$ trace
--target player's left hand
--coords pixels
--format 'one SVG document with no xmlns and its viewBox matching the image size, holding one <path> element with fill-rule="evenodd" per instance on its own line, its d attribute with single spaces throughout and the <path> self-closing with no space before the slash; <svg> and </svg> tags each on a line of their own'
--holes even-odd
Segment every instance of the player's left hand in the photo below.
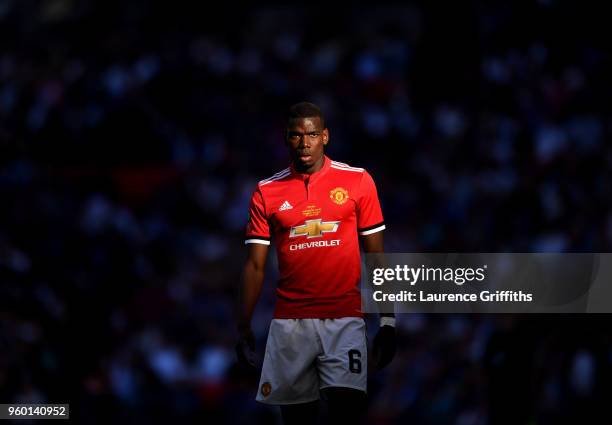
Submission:
<svg viewBox="0 0 612 425">
<path fill-rule="evenodd" d="M 254 368 L 256 367 L 255 362 L 256 362 L 255 355 L 255 338 L 251 329 L 249 328 L 241 331 L 238 341 L 235 346 L 236 355 L 239 363 L 244 366 Z"/>
<path fill-rule="evenodd" d="M 378 332 L 375 337 L 373 343 L 373 358 L 377 369 L 381 370 L 391 362 L 395 355 L 396 351 L 396 334 L 395 327 L 387 325 L 380 327 Z"/>
</svg>

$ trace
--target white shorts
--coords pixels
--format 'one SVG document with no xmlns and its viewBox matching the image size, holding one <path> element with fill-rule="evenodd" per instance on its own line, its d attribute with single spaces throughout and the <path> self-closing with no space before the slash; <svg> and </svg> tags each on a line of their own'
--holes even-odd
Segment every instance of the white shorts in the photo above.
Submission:
<svg viewBox="0 0 612 425">
<path fill-rule="evenodd" d="M 367 353 L 366 326 L 363 318 L 351 317 L 334 319 L 273 319 L 270 326 L 261 376 L 256 400 L 268 404 L 288 404 L 305 403 L 319 399 L 319 390 L 328 387 L 349 387 L 366 392 L 367 376 Z"/>
</svg>

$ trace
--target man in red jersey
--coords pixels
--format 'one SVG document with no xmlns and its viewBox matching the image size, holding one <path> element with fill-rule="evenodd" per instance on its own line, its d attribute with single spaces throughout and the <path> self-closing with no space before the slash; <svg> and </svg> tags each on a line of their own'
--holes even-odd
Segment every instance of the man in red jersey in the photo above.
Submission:
<svg viewBox="0 0 612 425">
<path fill-rule="evenodd" d="M 383 253 L 383 231 L 385 227 L 375 185 L 371 177 L 364 169 L 333 161 L 324 154 L 324 147 L 329 143 L 329 133 L 320 109 L 312 103 L 302 102 L 290 107 L 286 138 L 292 161 L 291 166 L 260 182 L 252 195 L 245 241 L 249 249 L 243 275 L 237 354 L 241 363 L 254 366 L 254 339 L 251 327 L 251 318 L 260 293 L 264 277 L 264 268 L 272 234 L 277 250 L 280 277 L 274 314 L 270 327 L 257 398 L 260 402 L 280 405 L 284 424 L 311 424 L 316 422 L 320 392 L 328 400 L 330 421 L 358 423 L 365 407 L 367 351 L 367 345 L 359 287 L 361 267 L 359 238 L 366 253 Z M 374 340 L 373 356 L 378 369 L 390 363 L 395 353 L 395 320 L 393 315 L 382 315 L 380 329 Z"/>
</svg>

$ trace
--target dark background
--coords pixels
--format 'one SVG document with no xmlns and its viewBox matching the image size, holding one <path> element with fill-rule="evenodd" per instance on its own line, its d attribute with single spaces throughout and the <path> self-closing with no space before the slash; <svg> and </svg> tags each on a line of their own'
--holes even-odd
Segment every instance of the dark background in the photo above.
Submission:
<svg viewBox="0 0 612 425">
<path fill-rule="evenodd" d="M 257 182 L 288 166 L 282 135 L 288 106 L 305 99 L 321 105 L 332 137 L 328 152 L 333 159 L 369 169 L 377 183 L 387 224 L 386 249 L 390 252 L 608 252 L 612 244 L 611 184 L 612 62 L 606 29 L 609 14 L 587 3 L 548 0 L 515 2 L 420 2 L 354 6 L 222 3 L 222 12 L 201 1 L 198 7 L 163 1 L 0 0 L 0 402 L 69 402 L 77 423 L 276 423 L 279 412 L 254 402 L 258 377 L 234 364 L 235 298 L 245 251 L 242 240 L 250 195 Z M 611 390 L 610 318 L 606 315 L 414 315 L 398 317 L 399 353 L 390 367 L 369 377 L 369 424 L 611 424 L 603 396 Z M 273 305 L 275 257 L 271 254 L 264 293 L 253 321 L 261 354 Z"/>
</svg>

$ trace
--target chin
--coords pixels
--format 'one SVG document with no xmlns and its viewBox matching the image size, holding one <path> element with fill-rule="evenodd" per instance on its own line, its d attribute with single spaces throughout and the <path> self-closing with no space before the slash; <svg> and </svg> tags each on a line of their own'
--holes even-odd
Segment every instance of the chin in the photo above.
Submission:
<svg viewBox="0 0 612 425">
<path fill-rule="evenodd" d="M 321 158 L 312 158 L 309 160 L 304 161 L 299 158 L 295 158 L 294 160 L 294 164 L 298 167 L 302 169 L 308 169 L 314 166 Z"/>
</svg>

